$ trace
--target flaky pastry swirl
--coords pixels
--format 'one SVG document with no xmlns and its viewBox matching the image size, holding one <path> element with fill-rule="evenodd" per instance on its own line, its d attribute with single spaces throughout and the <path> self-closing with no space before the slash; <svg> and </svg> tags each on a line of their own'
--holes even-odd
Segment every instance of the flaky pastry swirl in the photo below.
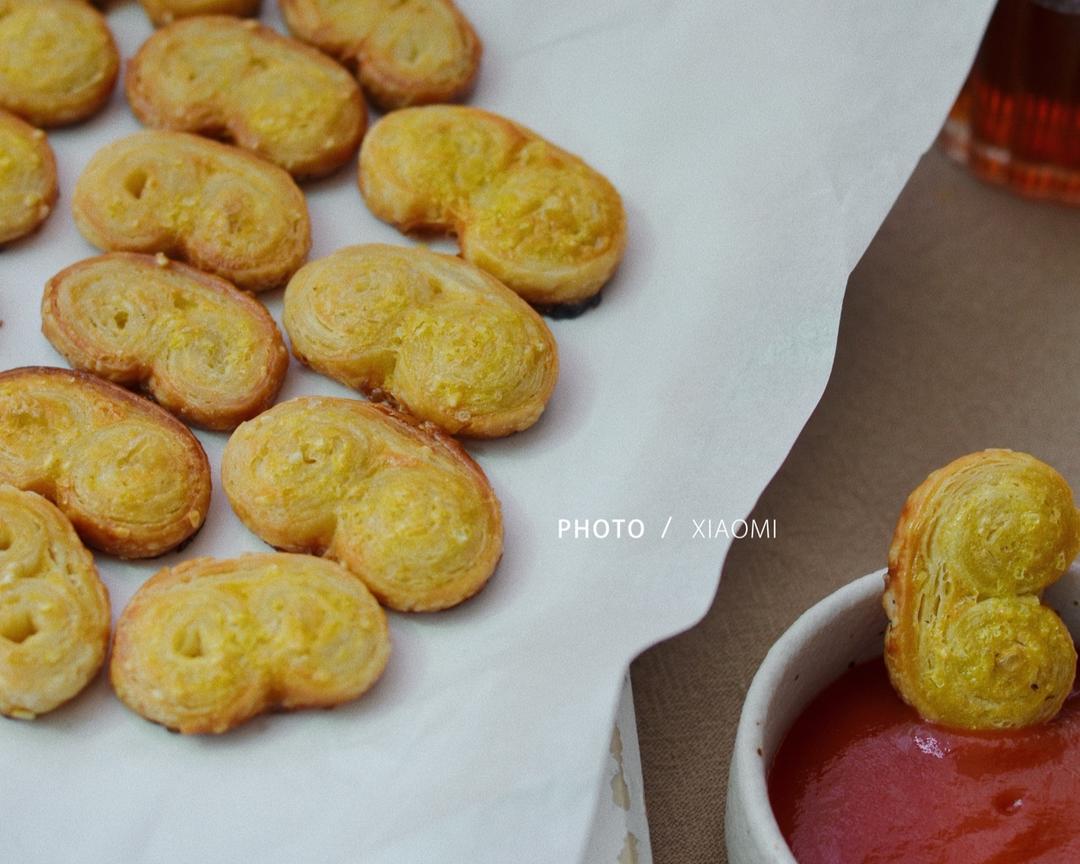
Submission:
<svg viewBox="0 0 1080 864">
<path fill-rule="evenodd" d="M 99 110 L 108 99 L 119 71 L 119 54 L 103 16 L 83 0 L 0 0 L 0 105 L 37 126 L 57 126 L 82 120 Z"/>
<path fill-rule="evenodd" d="M 82 372 L 40 367 L 28 367 L 0 373 L 0 481 L 39 493 L 55 503 L 89 545 L 124 558 L 152 557 L 170 550 L 194 534 L 202 524 L 209 506 L 211 483 L 206 453 L 191 432 L 164 409 L 115 385 Z"/>
<path fill-rule="evenodd" d="M 283 36 L 253 20 L 242 21 L 232 16 L 206 16 L 181 20 L 158 31 L 145 42 L 127 68 L 126 91 L 131 108 L 141 121 L 154 128 L 200 133 L 230 141 L 265 158 L 297 176 L 320 176 L 342 165 L 355 152 L 366 126 L 366 111 L 358 84 L 344 68 L 313 48 Z"/>
<path fill-rule="evenodd" d="M 244 150 L 186 133 L 147 130 L 109 143 L 94 155 L 77 181 L 73 201 L 74 221 L 86 239 L 105 251 L 160 252 L 219 276 L 246 290 L 258 291 L 282 285 L 305 260 L 311 243 L 309 215 L 303 194 L 286 171 Z"/>
<path fill-rule="evenodd" d="M 373 214 L 403 230 L 432 229 L 456 233 L 464 259 L 486 270 L 531 303 L 542 305 L 580 303 L 596 295 L 614 272 L 624 250 L 627 230 L 622 202 L 615 188 L 601 175 L 579 159 L 511 121 L 478 109 L 459 106 L 432 106 L 392 112 L 372 127 L 361 148 L 359 184 Z"/>
<path fill-rule="evenodd" d="M 116 693 L 127 706 L 146 718 L 186 734 L 223 733 L 255 715 L 274 709 L 292 710 L 336 705 L 359 697 L 380 677 L 389 657 L 390 643 L 385 613 L 359 579 L 335 563 L 305 555 L 261 554 L 226 560 L 199 558 L 158 572 L 136 592 L 118 622 L 109 673 Z"/>
<path fill-rule="evenodd" d="M 1072 688 L 1077 657 L 1070 634 L 1056 613 L 1039 602 L 1042 590 L 1060 578 L 1080 548 L 1080 521 L 1069 486 L 1053 468 L 1026 454 L 1005 450 L 989 450 L 967 455 L 932 473 L 911 495 L 903 508 L 891 546 L 884 604 L 890 622 L 885 641 L 885 658 L 894 687 L 925 719 L 953 727 L 983 729 L 1020 727 L 1047 721 L 1057 713 Z"/>
<path fill-rule="evenodd" d="M 42 329 L 47 338 L 73 366 L 127 386 L 145 389 L 160 405 L 184 419 L 211 429 L 228 430 L 270 406 L 283 382 L 289 359 L 275 322 L 261 303 L 222 280 L 165 258 L 129 253 L 113 253 L 73 264 L 47 282 L 42 303 Z"/>
<path fill-rule="evenodd" d="M 485 474 L 452 439 L 382 405 L 349 399 L 306 397 L 282 403 L 240 426 L 227 443 L 222 460 L 222 483 L 235 512 L 253 532 L 278 549 L 322 555 L 337 561 L 361 578 L 383 604 L 401 611 L 432 611 L 456 605 L 479 591 L 491 576 L 502 551 L 502 525 L 499 504 Z"/>
<path fill-rule="evenodd" d="M 7 112 L 0 110 L 0 245 L 31 233 L 44 222 L 51 212 L 58 195 L 56 166 L 53 153 L 44 133 Z"/>
<path fill-rule="evenodd" d="M 103 663 L 108 642 L 110 622 L 109 597 L 90 555 L 77 536 L 69 521 L 56 507 L 37 494 L 0 483 L 0 714 L 26 719 L 51 711 L 75 696 L 92 680 Z"/>
<path fill-rule="evenodd" d="M 433 422 L 448 432 L 480 437 L 497 437 L 527 428 L 538 420 L 555 386 L 558 369 L 557 349 L 552 333 L 533 309 L 493 277 L 460 259 L 417 248 L 373 244 L 349 247 L 306 265 L 292 278 L 285 292 L 283 320 L 297 358 L 318 371 L 376 398 L 384 395 L 415 416 Z"/>
<path fill-rule="evenodd" d="M 355 69 L 361 83 L 374 102 L 384 109 L 451 101 L 465 94 L 471 88 L 480 60 L 482 45 L 474 30 L 451 0 L 354 0 L 345 4 L 339 0 L 281 0 L 280 6 L 291 33 Z"/>
</svg>

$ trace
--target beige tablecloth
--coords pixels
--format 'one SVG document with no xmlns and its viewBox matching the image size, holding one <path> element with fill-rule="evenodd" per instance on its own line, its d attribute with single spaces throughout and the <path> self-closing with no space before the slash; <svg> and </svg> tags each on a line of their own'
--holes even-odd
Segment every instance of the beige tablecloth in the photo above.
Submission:
<svg viewBox="0 0 1080 864">
<path fill-rule="evenodd" d="M 777 520 L 778 538 L 737 541 L 729 556 L 712 610 L 696 628 L 645 653 L 632 670 L 655 864 L 713 864 L 724 861 L 723 810 L 729 758 L 742 697 L 769 646 L 802 611 L 842 584 L 884 565 L 889 538 L 902 501 L 929 471 L 966 452 L 992 446 L 1026 450 L 1053 464 L 1080 490 L 1080 210 L 1024 201 L 974 180 L 935 150 L 926 156 L 849 282 L 831 380 L 822 400 L 777 476 L 762 496 L 754 516 Z"/>
</svg>

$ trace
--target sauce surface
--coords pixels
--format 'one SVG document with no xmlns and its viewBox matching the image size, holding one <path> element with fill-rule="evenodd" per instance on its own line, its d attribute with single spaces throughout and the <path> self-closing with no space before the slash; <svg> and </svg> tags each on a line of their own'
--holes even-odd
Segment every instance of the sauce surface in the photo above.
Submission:
<svg viewBox="0 0 1080 864">
<path fill-rule="evenodd" d="M 799 864 L 1056 864 L 1080 861 L 1080 695 L 1074 690 L 1059 715 L 1049 724 L 1011 732 L 977 733 L 952 730 L 924 722 L 893 691 L 882 658 L 853 667 L 818 695 L 798 718 L 779 749 L 769 775 L 769 796 L 781 831 Z"/>
</svg>

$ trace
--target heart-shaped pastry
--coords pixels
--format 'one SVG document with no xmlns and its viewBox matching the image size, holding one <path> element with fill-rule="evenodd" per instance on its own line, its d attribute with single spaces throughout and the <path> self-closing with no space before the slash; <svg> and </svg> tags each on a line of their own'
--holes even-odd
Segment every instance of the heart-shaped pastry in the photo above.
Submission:
<svg viewBox="0 0 1080 864">
<path fill-rule="evenodd" d="M 1053 468 L 1029 455 L 1006 450 L 989 450 L 967 455 L 932 473 L 909 497 L 900 516 L 890 550 L 884 605 L 890 621 L 885 640 L 885 658 L 894 687 L 925 719 L 953 727 L 979 729 L 1020 727 L 1047 721 L 1057 713 L 1071 689 L 1078 661 L 1072 638 L 1057 613 L 1040 602 L 1041 591 L 1060 578 L 1080 549 L 1080 520 L 1069 485 Z"/>
<path fill-rule="evenodd" d="M 37 492 L 55 503 L 74 525 L 80 536 L 91 546 L 125 558 L 155 557 L 178 546 L 201 527 L 209 506 L 211 490 L 209 463 L 201 444 L 183 424 L 159 406 L 120 387 L 86 373 L 45 367 L 27 367 L 0 373 L 0 482 Z"/>
<path fill-rule="evenodd" d="M 222 482 L 235 512 L 253 532 L 278 549 L 322 555 L 338 561 L 358 576 L 384 605 L 403 611 L 433 611 L 456 605 L 479 591 L 491 577 L 502 551 L 502 525 L 499 504 L 483 471 L 454 440 L 435 429 L 382 405 L 351 399 L 304 397 L 280 404 L 238 427 L 230 439 L 222 457 Z"/>
<path fill-rule="evenodd" d="M 90 552 L 83 546 L 68 519 L 55 506 L 37 494 L 0 483 L 0 714 L 29 719 L 52 710 L 77 695 L 93 678 L 104 662 L 110 627 L 110 608 L 106 589 L 99 577 Z"/>
<path fill-rule="evenodd" d="M 359 697 L 379 678 L 389 658 L 390 644 L 385 613 L 360 580 L 333 562 L 305 555 L 261 554 L 226 560 L 200 558 L 160 571 L 140 587 L 118 620 L 110 669 L 112 684 L 121 700 L 140 715 L 183 733 L 222 733 L 266 710 L 329 707 Z"/>
</svg>

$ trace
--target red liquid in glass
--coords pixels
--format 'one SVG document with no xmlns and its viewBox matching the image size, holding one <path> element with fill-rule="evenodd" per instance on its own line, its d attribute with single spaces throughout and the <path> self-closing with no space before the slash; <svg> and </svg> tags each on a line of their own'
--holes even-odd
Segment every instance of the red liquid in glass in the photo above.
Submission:
<svg viewBox="0 0 1080 864">
<path fill-rule="evenodd" d="M 968 80 L 943 131 L 942 140 L 947 151 L 985 179 L 1007 185 L 1023 194 L 1080 204 L 1080 2 L 1076 0 L 1001 0 L 993 15 Z"/>
</svg>

